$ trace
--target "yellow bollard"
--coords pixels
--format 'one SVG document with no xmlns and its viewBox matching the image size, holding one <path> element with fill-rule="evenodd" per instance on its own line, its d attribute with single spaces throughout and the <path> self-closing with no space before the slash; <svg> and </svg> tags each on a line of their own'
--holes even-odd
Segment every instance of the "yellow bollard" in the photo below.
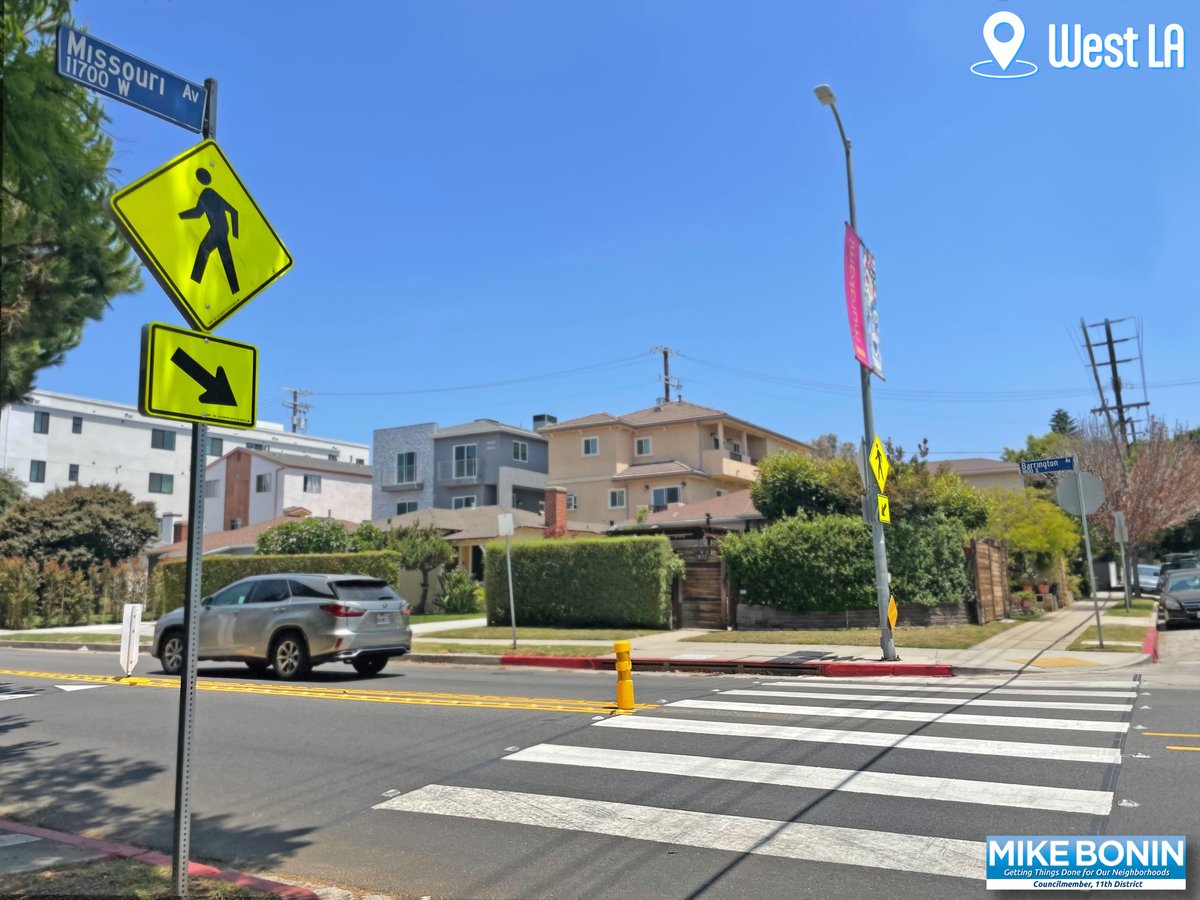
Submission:
<svg viewBox="0 0 1200 900">
<path fill-rule="evenodd" d="M 630 711 L 634 710 L 634 689 L 632 679 L 632 664 L 630 660 L 630 652 L 631 646 L 628 640 L 614 642 L 613 646 L 616 658 L 615 669 L 617 674 L 616 697 L 616 705 L 619 710 Z"/>
</svg>

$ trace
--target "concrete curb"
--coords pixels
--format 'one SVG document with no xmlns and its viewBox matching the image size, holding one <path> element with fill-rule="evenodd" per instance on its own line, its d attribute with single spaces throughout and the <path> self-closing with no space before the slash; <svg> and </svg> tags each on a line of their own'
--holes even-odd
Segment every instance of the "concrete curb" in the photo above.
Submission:
<svg viewBox="0 0 1200 900">
<path fill-rule="evenodd" d="M 88 838 L 0 818 L 0 830 L 11 831 L 99 852 L 111 858 L 127 859 L 153 866 L 170 866 L 172 861 L 169 855 L 129 845 Z M 238 871 L 220 869 L 189 860 L 188 871 L 189 877 L 203 877 L 225 881 L 247 889 L 269 893 L 290 900 L 320 900 L 319 895 L 308 889 L 261 878 Z"/>
<path fill-rule="evenodd" d="M 1148 626 L 1142 645 L 1142 653 L 1149 655 L 1151 663 L 1157 663 L 1159 659 L 1159 653 L 1158 649 L 1159 637 L 1157 623 Z"/>
<path fill-rule="evenodd" d="M 120 652 L 120 643 L 36 641 L 6 640 L 0 638 L 0 648 L 23 648 L 69 650 L 85 649 L 91 651 Z M 149 643 L 139 645 L 140 650 L 148 653 L 151 647 Z"/>
</svg>

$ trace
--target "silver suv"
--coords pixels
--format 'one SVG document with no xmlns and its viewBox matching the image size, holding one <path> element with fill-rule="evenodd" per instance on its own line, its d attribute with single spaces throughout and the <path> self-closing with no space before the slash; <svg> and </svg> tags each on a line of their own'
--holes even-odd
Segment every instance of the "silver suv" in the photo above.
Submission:
<svg viewBox="0 0 1200 900">
<path fill-rule="evenodd" d="M 255 674 L 264 675 L 271 669 L 279 679 L 294 680 L 305 677 L 313 665 L 334 661 L 349 663 L 363 676 L 379 674 L 390 658 L 411 652 L 410 605 L 383 580 L 357 575 L 289 573 L 254 576 L 242 579 L 203 599 L 199 615 L 198 659 L 244 662 Z M 185 645 L 182 606 L 158 618 L 151 649 L 167 674 L 178 674 L 183 668 Z"/>
</svg>

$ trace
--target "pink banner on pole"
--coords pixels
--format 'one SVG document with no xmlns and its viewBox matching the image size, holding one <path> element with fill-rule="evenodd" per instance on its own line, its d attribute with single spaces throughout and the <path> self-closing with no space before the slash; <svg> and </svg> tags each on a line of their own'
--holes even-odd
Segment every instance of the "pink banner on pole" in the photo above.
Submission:
<svg viewBox="0 0 1200 900">
<path fill-rule="evenodd" d="M 860 253 L 861 241 L 848 223 L 845 230 L 844 253 L 844 278 L 846 305 L 855 357 L 865 367 L 872 367 L 868 354 L 863 303 L 861 292 Z"/>
</svg>

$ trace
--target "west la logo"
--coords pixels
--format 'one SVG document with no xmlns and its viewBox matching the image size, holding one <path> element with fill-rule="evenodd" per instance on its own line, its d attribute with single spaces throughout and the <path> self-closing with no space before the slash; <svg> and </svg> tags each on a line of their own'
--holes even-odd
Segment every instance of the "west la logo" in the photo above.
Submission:
<svg viewBox="0 0 1200 900">
<path fill-rule="evenodd" d="M 1185 65 L 1185 34 L 1182 25 L 1172 24 L 1160 27 L 1154 24 L 1147 25 L 1144 37 L 1131 26 L 1120 32 L 1105 34 L 1084 31 L 1082 24 L 1052 24 L 1048 26 L 1048 65 L 1053 68 L 1141 68 L 1143 64 L 1149 69 L 1183 69 Z M 993 57 L 974 63 L 970 68 L 971 72 L 985 78 L 1012 79 L 1030 76 L 1039 71 L 1038 65 L 1029 60 L 1016 58 L 1024 42 L 1026 31 L 1023 21 L 1014 13 L 1004 10 L 992 14 L 983 25 L 983 38 Z"/>
</svg>

